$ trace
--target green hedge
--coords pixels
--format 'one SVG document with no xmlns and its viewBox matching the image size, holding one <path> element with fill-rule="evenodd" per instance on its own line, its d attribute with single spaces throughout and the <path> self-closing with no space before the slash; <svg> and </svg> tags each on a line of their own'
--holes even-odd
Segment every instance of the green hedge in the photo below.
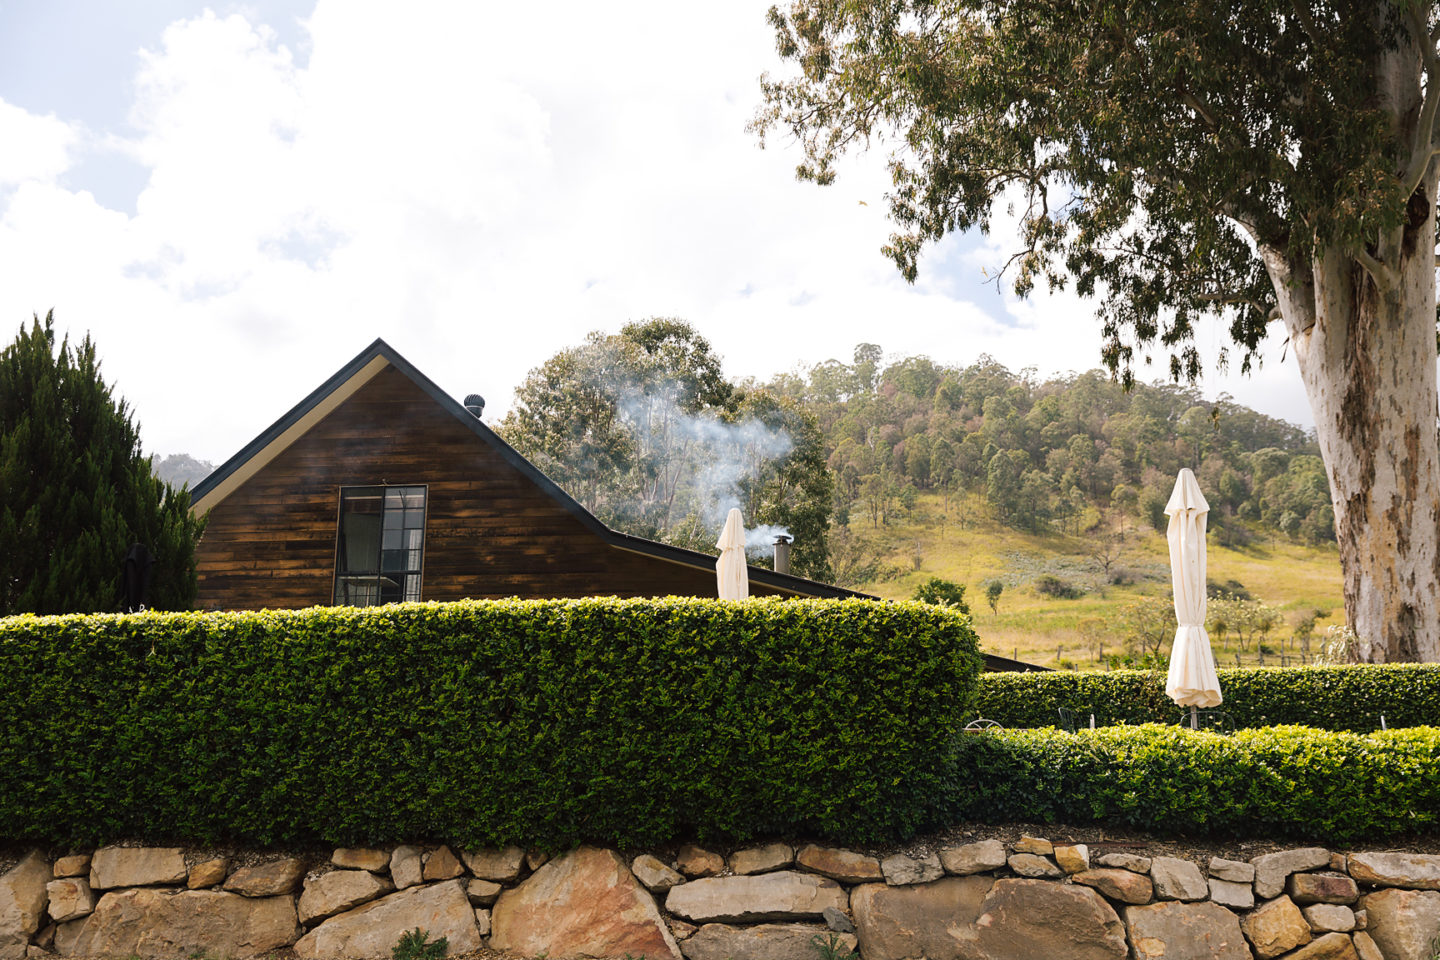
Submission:
<svg viewBox="0 0 1440 960">
<path fill-rule="evenodd" d="M 1319 667 L 1229 669 L 1218 671 L 1224 702 L 1221 708 L 1230 714 L 1237 728 L 1254 728 L 1292 724 L 1337 731 L 1367 732 L 1378 730 L 1382 713 L 1391 728 L 1440 724 L 1440 664 L 1399 664 Z M 1109 672 L 988 673 L 982 677 L 974 711 L 1005 726 L 1031 728 L 1057 725 L 1060 706 L 1074 710 L 1077 725 L 1088 723 L 1090 713 L 1095 714 L 1097 725 L 1174 723 L 1181 713 L 1165 693 L 1165 673 L 1129 670 Z"/>
<path fill-rule="evenodd" d="M 757 600 L 740 603 L 671 598 L 663 600 L 490 601 L 287 612 L 20 617 L 0 621 L 0 838 L 62 845 L 116 840 L 344 845 L 437 839 L 466 844 L 521 842 L 559 847 L 582 840 L 623 846 L 697 836 L 737 840 L 779 833 L 842 837 L 858 842 L 903 836 L 938 820 L 949 791 L 947 757 L 972 700 L 981 663 L 968 617 L 932 605 L 844 601 Z"/>
<path fill-rule="evenodd" d="M 1361 735 L 1291 726 L 1222 735 L 1170 726 L 1148 725 L 1067 732 L 1050 729 L 989 731 L 962 737 L 954 816 L 985 822 L 1105 823 L 1170 834 L 1288 838 L 1337 843 L 1360 839 L 1435 832 L 1440 812 L 1440 729 L 1428 727 Z"/>
</svg>

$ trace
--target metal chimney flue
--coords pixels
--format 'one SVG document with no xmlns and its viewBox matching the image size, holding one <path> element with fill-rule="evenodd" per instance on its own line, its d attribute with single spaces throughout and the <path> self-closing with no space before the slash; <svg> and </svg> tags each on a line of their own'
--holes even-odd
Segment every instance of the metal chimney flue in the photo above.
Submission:
<svg viewBox="0 0 1440 960">
<path fill-rule="evenodd" d="M 792 538 L 786 535 L 777 535 L 774 540 L 774 569 L 776 573 L 790 574 L 790 557 Z"/>
<path fill-rule="evenodd" d="M 470 394 L 465 397 L 464 404 L 465 409 L 478 419 L 482 416 L 485 405 L 485 401 L 482 395 L 476 394 Z"/>
</svg>

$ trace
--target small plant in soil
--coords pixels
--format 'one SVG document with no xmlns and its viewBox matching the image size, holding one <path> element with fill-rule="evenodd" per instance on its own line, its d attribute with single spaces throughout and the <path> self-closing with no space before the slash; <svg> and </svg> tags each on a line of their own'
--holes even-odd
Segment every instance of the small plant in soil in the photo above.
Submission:
<svg viewBox="0 0 1440 960">
<path fill-rule="evenodd" d="M 439 960 L 446 955 L 448 948 L 448 938 L 442 937 L 434 941 L 428 940 L 428 932 L 418 927 L 403 934 L 392 950 L 392 960 Z"/>
</svg>

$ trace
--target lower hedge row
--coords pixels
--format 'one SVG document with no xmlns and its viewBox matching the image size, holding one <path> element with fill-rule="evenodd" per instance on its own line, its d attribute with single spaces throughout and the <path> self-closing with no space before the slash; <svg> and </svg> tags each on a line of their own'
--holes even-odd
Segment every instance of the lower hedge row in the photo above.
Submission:
<svg viewBox="0 0 1440 960">
<path fill-rule="evenodd" d="M 0 839 L 61 845 L 117 840 L 354 845 L 439 839 L 473 845 L 514 842 L 561 847 L 581 840 L 622 846 L 698 836 L 740 839 L 779 833 L 843 837 L 858 842 L 905 835 L 941 816 L 947 785 L 945 763 L 972 698 L 981 663 L 968 617 L 935 606 L 847 601 L 669 600 L 490 601 L 284 612 L 17 617 L 0 622 Z"/>
<path fill-rule="evenodd" d="M 1291 838 L 1331 843 L 1434 832 L 1440 820 L 1440 729 L 1428 727 L 1359 735 L 1292 726 L 1222 735 L 1169 726 L 1150 725 L 1082 730 L 1072 734 L 1052 729 L 991 731 L 963 736 L 958 751 L 953 816 L 983 822 L 1102 823 L 1173 834 Z"/>
<path fill-rule="evenodd" d="M 1440 724 L 1440 663 L 1219 670 L 1223 707 L 1239 729 L 1294 724 L 1320 729 L 1366 732 L 1380 729 L 1382 715 L 1390 728 Z M 1094 713 L 1097 725 L 1174 723 L 1181 713 L 1165 692 L 1164 672 L 1130 670 L 1088 673 L 1065 671 L 1021 673 L 988 673 L 982 676 L 975 708 L 976 714 L 1010 727 L 1030 728 L 1057 725 L 1059 707 L 1071 709 L 1082 724 Z"/>
</svg>

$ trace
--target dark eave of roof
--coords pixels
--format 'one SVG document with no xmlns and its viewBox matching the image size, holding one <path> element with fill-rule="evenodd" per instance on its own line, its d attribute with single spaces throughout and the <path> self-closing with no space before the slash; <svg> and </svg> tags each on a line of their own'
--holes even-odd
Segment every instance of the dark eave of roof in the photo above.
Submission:
<svg viewBox="0 0 1440 960">
<path fill-rule="evenodd" d="M 611 546 L 691 567 L 714 568 L 714 556 L 622 533 L 609 528 L 504 440 L 379 338 L 195 487 L 191 493 L 192 503 L 197 503 L 278 438 L 375 359 L 383 358 L 500 454 L 506 460 Z M 876 599 L 869 595 L 752 565 L 748 570 L 749 580 L 783 591 L 812 597 Z"/>
</svg>

